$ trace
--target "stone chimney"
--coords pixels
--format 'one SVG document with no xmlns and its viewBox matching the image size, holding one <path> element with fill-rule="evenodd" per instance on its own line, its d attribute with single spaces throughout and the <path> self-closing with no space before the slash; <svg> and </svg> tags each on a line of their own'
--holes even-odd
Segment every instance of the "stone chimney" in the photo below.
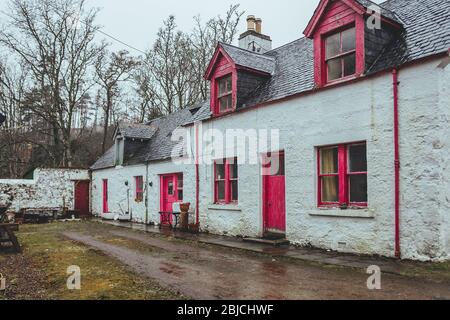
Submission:
<svg viewBox="0 0 450 320">
<path fill-rule="evenodd" d="M 266 35 L 262 34 L 262 19 L 254 17 L 254 15 L 250 15 L 247 19 L 247 31 L 242 34 L 239 38 L 239 46 L 244 49 L 254 52 L 263 54 L 271 50 L 272 50 L 272 41 L 270 37 Z"/>
<path fill-rule="evenodd" d="M 247 18 L 247 30 L 250 31 L 256 31 L 256 20 L 255 16 L 251 15 L 250 14 Z"/>
<path fill-rule="evenodd" d="M 259 18 L 255 20 L 256 28 L 256 32 L 260 34 L 262 34 L 262 20 L 263 19 Z"/>
</svg>

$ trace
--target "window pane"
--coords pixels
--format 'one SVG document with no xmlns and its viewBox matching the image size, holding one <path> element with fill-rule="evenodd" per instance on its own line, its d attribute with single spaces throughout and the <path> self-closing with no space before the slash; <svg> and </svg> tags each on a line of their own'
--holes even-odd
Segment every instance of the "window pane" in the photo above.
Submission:
<svg viewBox="0 0 450 320">
<path fill-rule="evenodd" d="M 229 77 L 224 78 L 220 80 L 219 81 L 219 95 L 222 95 L 232 91 L 232 80 L 231 76 Z"/>
<path fill-rule="evenodd" d="M 322 202 L 338 202 L 339 179 L 336 175 L 332 177 L 322 177 Z"/>
<path fill-rule="evenodd" d="M 170 195 L 174 195 L 174 184 L 171 180 L 168 184 L 168 194 Z"/>
<path fill-rule="evenodd" d="M 335 34 L 326 38 L 326 59 L 328 59 L 341 53 L 340 46 L 340 33 L 336 33 L 338 34 Z"/>
<path fill-rule="evenodd" d="M 217 193 L 218 199 L 219 200 L 225 200 L 225 181 L 220 181 L 218 182 L 217 183 L 217 189 L 218 195 Z"/>
<path fill-rule="evenodd" d="M 178 181 L 178 189 L 183 189 L 184 183 L 183 179 L 183 175 L 181 174 L 180 173 L 177 177 Z"/>
<path fill-rule="evenodd" d="M 232 90 L 232 79 L 233 78 L 229 77 L 226 79 L 227 91 L 227 92 L 231 92 Z"/>
<path fill-rule="evenodd" d="M 344 76 L 347 76 L 354 75 L 356 71 L 356 56 L 355 54 L 351 54 L 351 55 L 346 56 L 343 58 L 344 62 Z"/>
<path fill-rule="evenodd" d="M 178 200 L 181 200 L 182 202 L 183 198 L 183 190 L 178 190 Z"/>
<path fill-rule="evenodd" d="M 338 174 L 338 148 L 336 147 L 337 148 L 322 149 L 321 152 L 321 174 Z"/>
<path fill-rule="evenodd" d="M 350 146 L 349 149 L 349 171 L 350 173 L 355 172 L 367 172 L 367 149 L 365 144 L 363 145 L 358 145 Z"/>
<path fill-rule="evenodd" d="M 353 176 L 350 176 L 349 178 L 350 198 L 350 202 L 357 203 L 365 203 L 368 201 L 367 186 L 367 175 L 357 175 Z"/>
<path fill-rule="evenodd" d="M 230 164 L 230 167 L 231 179 L 237 179 L 238 177 L 238 164 L 236 160 L 235 159 L 234 163 Z"/>
<path fill-rule="evenodd" d="M 222 111 L 226 111 L 227 110 L 232 109 L 232 95 L 227 95 L 229 96 L 225 96 L 219 99 L 220 106 L 220 110 Z"/>
<path fill-rule="evenodd" d="M 342 78 L 342 59 L 338 58 L 338 59 L 329 60 L 327 63 L 328 69 L 328 80 L 335 80 L 341 78 Z"/>
<path fill-rule="evenodd" d="M 225 178 L 225 165 L 223 164 L 217 163 L 216 166 L 216 179 L 219 180 L 224 180 Z"/>
<path fill-rule="evenodd" d="M 238 181 L 231 181 L 231 187 L 232 201 L 238 201 Z"/>
<path fill-rule="evenodd" d="M 342 32 L 342 51 L 343 53 L 357 49 L 356 48 L 356 35 L 355 28 L 352 28 Z"/>
</svg>

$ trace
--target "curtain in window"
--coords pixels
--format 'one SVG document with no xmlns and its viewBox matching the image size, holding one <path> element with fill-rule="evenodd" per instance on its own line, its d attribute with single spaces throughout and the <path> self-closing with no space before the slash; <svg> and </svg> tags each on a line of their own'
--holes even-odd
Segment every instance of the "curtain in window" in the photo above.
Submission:
<svg viewBox="0 0 450 320">
<path fill-rule="evenodd" d="M 327 202 L 338 202 L 338 175 L 334 176 L 328 176 L 322 177 L 322 201 Z M 338 174 L 338 149 L 326 149 L 321 151 L 322 174 Z"/>
</svg>

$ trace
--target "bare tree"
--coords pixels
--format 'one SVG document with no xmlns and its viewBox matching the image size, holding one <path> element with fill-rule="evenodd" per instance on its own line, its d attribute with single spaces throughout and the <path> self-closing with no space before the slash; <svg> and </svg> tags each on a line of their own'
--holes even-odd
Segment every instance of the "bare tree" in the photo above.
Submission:
<svg viewBox="0 0 450 320">
<path fill-rule="evenodd" d="M 213 55 L 218 42 L 221 42 L 231 44 L 237 36 L 239 24 L 245 12 L 239 10 L 240 4 L 230 6 L 224 17 L 220 16 L 211 19 L 205 24 L 203 24 L 200 16 L 195 16 L 195 27 L 191 36 L 193 48 L 193 56 L 192 60 L 194 64 L 193 70 L 196 70 L 196 84 L 202 101 L 207 100 L 209 93 L 209 82 L 204 79 L 204 73 Z"/>
<path fill-rule="evenodd" d="M 216 46 L 219 41 L 226 43 L 232 43 L 237 34 L 239 23 L 244 13 L 239 10 L 239 5 L 231 5 L 224 17 L 218 16 L 209 20 L 206 24 L 202 23 L 200 16 L 195 17 L 195 27 L 193 32 L 188 34 L 178 30 L 174 16 L 170 16 L 164 23 L 163 27 L 159 30 L 157 39 L 153 47 L 142 64 L 143 69 L 135 78 L 137 88 L 136 91 L 142 103 L 141 107 L 150 108 L 156 114 L 168 114 L 190 105 L 207 100 L 209 93 L 209 84 L 204 78 L 204 73 L 214 52 Z"/>
<path fill-rule="evenodd" d="M 44 0 L 40 1 L 26 0 L 10 0 L 10 16 L 7 30 L 0 31 L 0 43 L 17 55 L 29 71 L 30 82 L 34 85 L 34 91 L 33 103 L 26 106 L 35 115 L 39 117 L 49 125 L 51 132 L 54 156 L 54 165 L 61 166 L 70 166 L 72 157 L 71 143 L 73 139 L 72 132 L 74 115 L 85 99 L 94 82 L 90 74 L 91 68 L 105 45 L 94 42 L 95 33 L 100 28 L 94 24 L 97 10 L 86 10 L 84 0 Z"/>
<path fill-rule="evenodd" d="M 110 125 L 110 119 L 114 106 L 114 100 L 120 95 L 120 83 L 130 80 L 133 69 L 139 64 L 134 58 L 130 57 L 128 51 L 121 51 L 117 53 L 109 53 L 105 50 L 98 58 L 96 65 L 97 82 L 101 87 L 104 94 L 104 103 L 102 103 L 104 114 L 102 152 L 106 152 L 106 148 L 108 133 L 108 129 Z"/>
</svg>

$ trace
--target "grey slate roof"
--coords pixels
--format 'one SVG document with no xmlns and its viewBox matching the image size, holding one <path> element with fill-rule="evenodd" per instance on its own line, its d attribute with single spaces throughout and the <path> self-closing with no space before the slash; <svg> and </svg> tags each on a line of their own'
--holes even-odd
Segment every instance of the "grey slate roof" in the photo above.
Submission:
<svg viewBox="0 0 450 320">
<path fill-rule="evenodd" d="M 192 118 L 187 121 L 187 122 L 183 124 L 186 125 L 196 122 L 205 120 L 210 118 L 212 114 L 210 106 L 210 101 L 209 99 L 197 105 L 196 107 L 200 108 L 199 109 L 192 117 Z"/>
<path fill-rule="evenodd" d="M 139 127 L 145 127 L 149 129 L 148 131 L 153 133 L 150 140 L 145 140 L 140 148 L 135 151 L 131 158 L 125 155 L 124 165 L 134 165 L 149 162 L 163 160 L 171 158 L 173 149 L 179 143 L 171 141 L 172 137 L 172 132 L 179 127 L 183 126 L 187 122 L 192 119 L 192 115 L 188 108 L 161 118 L 156 119 L 145 125 L 139 125 Z M 97 170 L 115 167 L 115 148 L 114 146 L 104 154 L 91 168 L 93 170 Z"/>
<path fill-rule="evenodd" d="M 93 170 L 98 170 L 112 167 L 114 166 L 115 158 L 115 146 L 113 146 L 98 160 L 92 165 L 90 169 Z"/>
<path fill-rule="evenodd" d="M 163 160 L 171 158 L 172 150 L 178 143 L 171 140 L 172 138 L 171 133 L 176 129 L 183 126 L 186 122 L 192 118 L 191 112 L 187 109 L 184 109 L 175 113 L 159 119 L 154 120 L 151 124 L 158 127 L 158 130 L 153 139 L 149 143 L 146 149 L 142 150 L 145 155 L 145 160 L 150 162 L 153 161 Z"/>
<path fill-rule="evenodd" d="M 387 18 L 400 24 L 402 24 L 402 22 L 396 14 L 396 13 L 387 8 L 382 4 L 377 4 L 374 2 L 370 0 L 355 0 L 359 3 L 366 8 L 368 8 L 372 6 L 379 6 L 377 7 L 381 8 L 381 15 Z"/>
<path fill-rule="evenodd" d="M 398 66 L 405 63 L 432 55 L 438 53 L 447 51 L 450 47 L 450 0 L 390 0 L 380 4 L 384 7 L 396 13 L 401 20 L 404 26 L 404 30 L 399 38 L 398 38 L 382 52 L 379 58 L 368 72 L 376 72 L 394 66 Z"/>
<path fill-rule="evenodd" d="M 126 138 L 150 140 L 156 132 L 156 128 L 154 127 L 142 124 L 141 124 L 120 123 L 118 127 L 119 132 Z"/>
<path fill-rule="evenodd" d="M 250 68 L 252 69 L 270 74 L 273 74 L 275 67 L 276 62 L 274 58 L 270 56 L 263 55 L 230 45 L 223 43 L 219 43 L 222 47 L 235 63 L 237 65 Z"/>
</svg>

